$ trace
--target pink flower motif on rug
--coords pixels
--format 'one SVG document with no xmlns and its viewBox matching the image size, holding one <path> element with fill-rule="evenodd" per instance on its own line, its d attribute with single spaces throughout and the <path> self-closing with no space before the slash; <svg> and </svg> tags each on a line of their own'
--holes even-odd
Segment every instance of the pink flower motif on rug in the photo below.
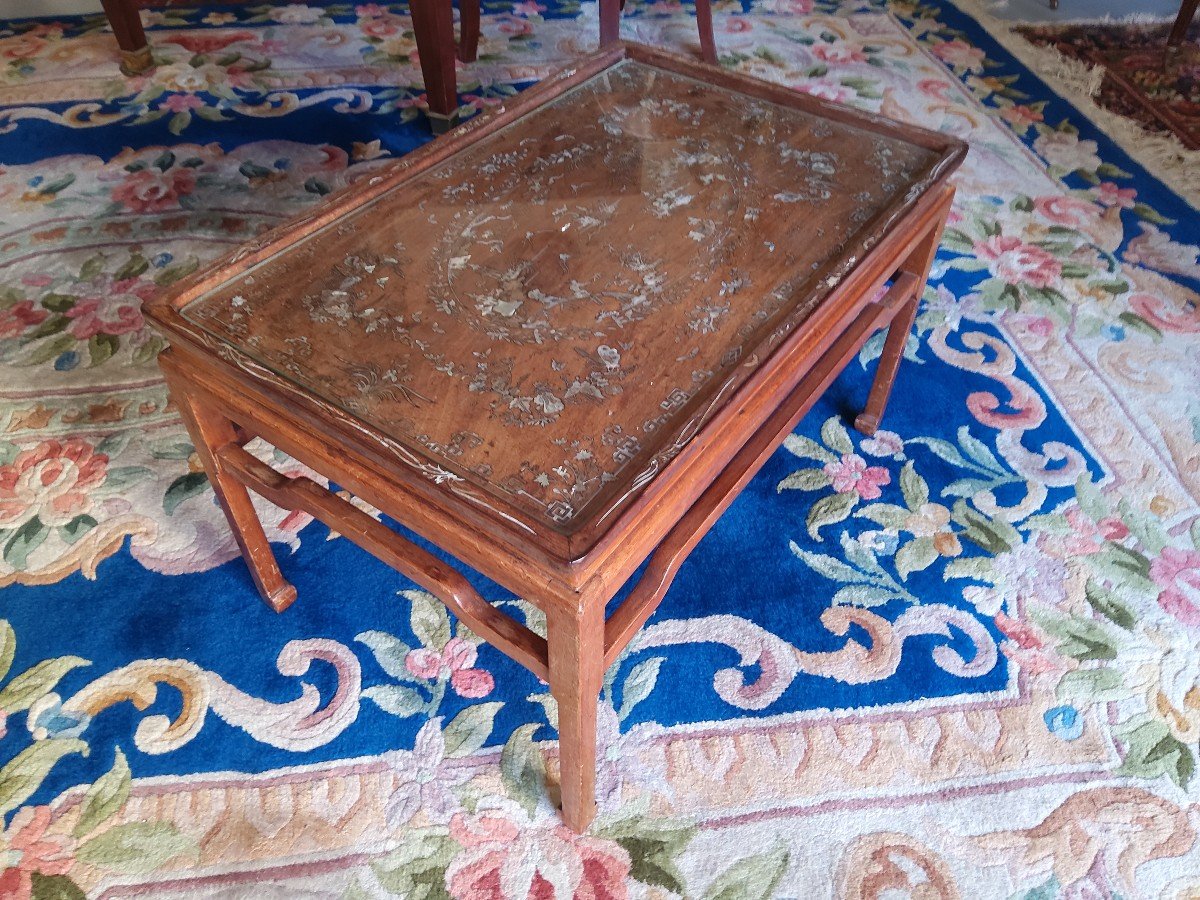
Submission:
<svg viewBox="0 0 1200 900">
<path fill-rule="evenodd" d="M 971 45 L 960 39 L 954 39 L 936 45 L 932 51 L 942 61 L 953 67 L 958 67 L 971 71 L 981 70 L 985 55 L 984 51 Z"/>
<path fill-rule="evenodd" d="M 23 300 L 5 309 L 0 309 L 0 338 L 6 338 L 17 337 L 29 329 L 35 327 L 47 318 L 47 313 L 39 308 L 35 308 L 31 300 Z"/>
<path fill-rule="evenodd" d="M 11 464 L 0 466 L 0 525 L 10 525 L 36 517 L 46 526 L 64 525 L 80 515 L 88 512 L 92 506 L 91 492 L 106 479 L 108 456 L 94 453 L 92 446 L 79 439 L 73 438 L 61 443 L 55 440 L 44 441 L 35 448 L 19 453 Z"/>
<path fill-rule="evenodd" d="M 127 175 L 121 183 L 112 191 L 112 199 L 123 204 L 130 212 L 144 213 L 161 212 L 179 208 L 179 198 L 192 193 L 196 187 L 196 176 L 192 170 L 180 167 L 161 171 L 154 167 L 147 167 Z"/>
<path fill-rule="evenodd" d="M 408 653 L 405 662 L 407 670 L 419 678 L 433 680 L 448 676 L 454 691 L 464 698 L 475 699 L 484 697 L 494 689 L 494 679 L 488 671 L 474 667 L 478 653 L 475 644 L 457 637 L 451 639 L 440 653 L 428 648 L 417 648 Z"/>
<path fill-rule="evenodd" d="M 145 323 L 141 313 L 142 303 L 150 298 L 158 289 L 152 281 L 134 278 L 115 280 L 102 276 L 85 288 L 86 292 L 65 315 L 72 320 L 70 331 L 79 340 L 86 340 L 98 334 L 120 335 L 140 331 Z"/>
<path fill-rule="evenodd" d="M 1136 188 L 1123 188 L 1112 182 L 1106 181 L 1096 186 L 1092 192 L 1098 202 L 1106 206 L 1116 206 L 1127 209 L 1134 207 L 1137 194 Z"/>
<path fill-rule="evenodd" d="M 825 473 L 831 478 L 834 489 L 839 493 L 847 493 L 856 492 L 860 498 L 868 500 L 880 498 L 881 494 L 881 487 L 890 483 L 891 479 L 890 473 L 884 468 L 877 466 L 868 467 L 866 461 L 858 454 L 843 454 L 839 461 L 826 464 L 824 468 Z"/>
<path fill-rule="evenodd" d="M 22 807 L 13 818 L 1 840 L 0 857 L 6 867 L 0 873 L 0 896 L 10 900 L 29 900 L 33 895 L 33 874 L 46 876 L 63 875 L 70 871 L 74 863 L 73 855 L 60 836 L 47 837 L 45 833 L 51 821 L 51 812 L 48 806 Z"/>
<path fill-rule="evenodd" d="M 1052 195 L 1034 198 L 1033 203 L 1038 213 L 1053 224 L 1079 229 L 1083 228 L 1092 220 L 1100 216 L 1101 210 L 1095 203 L 1075 197 Z"/>
<path fill-rule="evenodd" d="M 1186 624 L 1200 628 L 1200 550 L 1186 550 L 1166 546 L 1158 558 L 1151 563 L 1150 577 L 1161 589 L 1158 598 L 1159 606 Z"/>
<path fill-rule="evenodd" d="M 616 842 L 571 833 L 553 812 L 530 815 L 517 803 L 506 798 L 486 798 L 472 815 L 460 813 L 451 820 L 450 836 L 465 848 L 451 863 L 446 872 L 446 884 L 455 900 L 624 900 L 628 895 L 626 880 L 631 867 L 628 853 Z"/>
<path fill-rule="evenodd" d="M 977 242 L 974 247 L 976 255 L 986 262 L 992 275 L 1012 285 L 1028 284 L 1036 288 L 1044 288 L 1056 282 L 1062 273 L 1062 264 L 1046 251 L 1015 236 L 994 235 L 983 241 Z"/>
<path fill-rule="evenodd" d="M 1096 524 L 1077 506 L 1071 506 L 1065 513 L 1066 519 L 1072 530 L 1070 534 L 1060 536 L 1046 534 L 1040 539 L 1039 547 L 1050 555 L 1063 560 L 1068 560 L 1074 557 L 1094 554 L 1100 551 L 1107 540 L 1118 541 L 1129 535 L 1129 529 L 1118 517 L 1106 517 Z"/>
<path fill-rule="evenodd" d="M 828 63 L 837 64 L 861 63 L 866 62 L 868 58 L 861 46 L 847 43 L 833 44 L 822 44 L 815 45 L 812 52 L 816 58 Z"/>
</svg>

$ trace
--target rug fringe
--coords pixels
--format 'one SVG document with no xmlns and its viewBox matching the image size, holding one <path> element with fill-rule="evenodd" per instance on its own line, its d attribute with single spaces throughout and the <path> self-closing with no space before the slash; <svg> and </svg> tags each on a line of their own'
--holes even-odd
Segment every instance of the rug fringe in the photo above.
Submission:
<svg viewBox="0 0 1200 900">
<path fill-rule="evenodd" d="M 1010 53 L 1045 80 L 1052 89 L 1072 104 L 1127 153 L 1195 208 L 1200 209 L 1200 180 L 1195 176 L 1200 170 L 1200 151 L 1189 150 L 1173 134 L 1148 132 L 1135 122 L 1099 106 L 1094 99 L 1105 73 L 1103 66 L 1091 66 L 1081 61 L 1070 59 L 1052 48 L 1036 46 L 1014 30 L 1010 24 L 995 17 L 980 0 L 951 0 L 957 8 L 976 19 L 983 28 Z"/>
<path fill-rule="evenodd" d="M 1052 27 L 1076 25 L 1168 25 L 1174 22 L 1174 17 L 1168 16 L 1161 16 L 1150 13 L 1144 13 L 1134 12 L 1121 15 L 1106 14 L 1098 17 L 1086 17 L 1045 20 L 1001 20 L 1008 23 L 1013 27 L 1030 27 L 1047 26 Z"/>
</svg>

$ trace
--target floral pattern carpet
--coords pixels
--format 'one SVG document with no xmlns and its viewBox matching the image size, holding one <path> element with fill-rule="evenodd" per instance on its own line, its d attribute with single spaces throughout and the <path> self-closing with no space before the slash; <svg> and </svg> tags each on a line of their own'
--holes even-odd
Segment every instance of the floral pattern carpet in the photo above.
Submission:
<svg viewBox="0 0 1200 900">
<path fill-rule="evenodd" d="M 1034 25 L 1022 27 L 1016 30 L 1033 43 L 1051 47 L 1068 57 L 1104 67 L 1105 75 L 1099 89 L 1097 101 L 1109 110 L 1133 119 L 1149 130 L 1173 133 L 1189 149 L 1200 149 L 1200 45 L 1200 25 L 1191 26 L 1184 44 L 1169 50 L 1166 44 L 1169 25 L 1091 24 L 1087 25 Z"/>
<path fill-rule="evenodd" d="M 972 149 L 883 430 L 866 440 L 845 425 L 864 397 L 880 342 L 873 340 L 699 546 L 656 615 L 607 676 L 601 706 L 600 817 L 585 837 L 567 833 L 553 812 L 555 708 L 543 685 L 454 622 L 432 598 L 305 515 L 260 507 L 299 601 L 280 616 L 259 602 L 153 361 L 163 345 L 142 320 L 141 302 L 201 264 L 429 139 L 407 10 L 391 3 L 172 8 L 147 13 L 157 68 L 126 79 L 101 17 L 0 23 L 0 885 L 0 897 L 660 898 L 873 897 L 1195 897 L 1200 890 L 1200 786 L 1200 258 L 1198 215 L 1000 48 L 974 20 L 943 3 L 812 0 L 725 0 L 715 15 L 722 65 L 962 137 Z M 593 46 L 595 5 L 486 2 L 480 61 L 460 72 L 463 105 L 489 107 Z M 625 36 L 685 50 L 697 41 L 689 8 L 663 1 L 626 10 Z M 485 595 L 540 628 L 536 609 L 472 575 Z"/>
</svg>

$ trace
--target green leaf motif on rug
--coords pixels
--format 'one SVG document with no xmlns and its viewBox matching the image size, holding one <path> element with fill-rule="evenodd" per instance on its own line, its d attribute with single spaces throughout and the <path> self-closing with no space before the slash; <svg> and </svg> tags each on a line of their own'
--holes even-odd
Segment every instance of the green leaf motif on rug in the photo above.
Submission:
<svg viewBox="0 0 1200 900">
<path fill-rule="evenodd" d="M 622 685 L 622 700 L 617 719 L 623 721 L 638 704 L 649 697 L 657 683 L 662 664 L 666 661 L 666 657 L 656 657 L 638 662 L 632 669 Z"/>
<path fill-rule="evenodd" d="M 193 841 L 170 824 L 161 822 L 129 822 L 112 827 L 81 845 L 76 852 L 77 858 L 89 863 L 129 874 L 143 874 L 155 871 L 175 857 L 185 854 L 194 855 L 197 851 Z"/>
<path fill-rule="evenodd" d="M 1186 789 L 1195 771 L 1196 762 L 1193 749 L 1172 735 L 1169 728 L 1164 722 L 1137 717 L 1121 729 L 1120 733 L 1128 745 L 1126 757 L 1119 771 L 1124 774 L 1145 778 L 1155 778 L 1165 775 L 1179 787 Z"/>
<path fill-rule="evenodd" d="M 67 875 L 46 875 L 40 872 L 33 872 L 31 876 L 31 889 L 30 900 L 83 900 L 86 896 L 82 889 Z"/>
<path fill-rule="evenodd" d="M 704 895 L 704 900 L 770 900 L 787 868 L 789 860 L 787 845 L 780 843 L 768 851 L 738 860 L 716 879 Z"/>
<path fill-rule="evenodd" d="M 356 635 L 356 640 L 368 647 L 382 670 L 391 677 L 400 680 L 406 679 L 410 677 L 404 662 L 411 648 L 397 637 L 382 631 L 373 630 Z"/>
<path fill-rule="evenodd" d="M 25 568 L 28 556 L 32 553 L 43 543 L 50 532 L 48 528 L 44 526 L 40 519 L 35 515 L 15 531 L 5 544 L 3 550 L 3 559 L 17 570 Z"/>
<path fill-rule="evenodd" d="M 189 498 L 205 490 L 208 485 L 207 475 L 202 472 L 190 472 L 175 479 L 166 490 L 163 500 L 163 508 L 167 515 L 173 515 L 180 504 Z"/>
<path fill-rule="evenodd" d="M 0 679 L 5 678 L 10 670 L 16 652 L 16 639 L 15 632 L 8 620 L 0 620 Z"/>
<path fill-rule="evenodd" d="M 451 639 L 451 626 L 445 607 L 438 599 L 423 591 L 408 590 L 402 593 L 412 604 L 410 619 L 410 626 L 414 634 L 424 646 L 440 651 L 444 649 Z"/>
<path fill-rule="evenodd" d="M 684 851 L 697 832 L 693 825 L 638 816 L 621 819 L 610 823 L 600 830 L 600 836 L 613 840 L 624 848 L 629 855 L 631 863 L 630 876 L 645 884 L 656 885 L 681 895 L 687 895 L 686 885 L 675 861 Z"/>
<path fill-rule="evenodd" d="M 89 661 L 75 656 L 66 656 L 40 662 L 14 678 L 0 692 L 0 708 L 11 714 L 28 709 L 34 702 L 51 691 L 68 671 L 80 667 L 90 665 Z"/>
<path fill-rule="evenodd" d="M 38 741 L 28 747 L 0 768 L 0 817 L 21 806 L 40 786 L 56 763 L 65 756 L 71 754 L 87 755 L 89 751 L 88 745 L 80 740 L 72 738 Z"/>
<path fill-rule="evenodd" d="M 446 827 L 432 827 L 407 832 L 403 844 L 386 857 L 371 864 L 371 869 L 382 887 L 397 896 L 414 900 L 449 900 L 450 896 L 445 887 L 445 871 L 461 847 L 450 836 Z"/>
<path fill-rule="evenodd" d="M 514 731 L 502 750 L 501 759 L 501 776 L 506 793 L 524 807 L 527 813 L 532 815 L 544 790 L 546 770 L 544 756 L 531 737 L 541 726 L 537 724 L 527 724 L 519 727 Z"/>
<path fill-rule="evenodd" d="M 473 705 L 465 709 L 446 725 L 443 732 L 445 744 L 445 756 L 450 757 L 468 756 L 482 748 L 492 733 L 495 717 L 503 706 L 503 702 L 498 701 Z"/>
<path fill-rule="evenodd" d="M 415 689 L 401 685 L 378 685 L 364 689 L 362 693 L 363 697 L 372 701 L 385 711 L 398 717 L 404 718 L 412 716 L 425 710 L 427 706 L 426 701 Z"/>
<path fill-rule="evenodd" d="M 75 837 L 80 838 L 88 834 L 119 811 L 125 804 L 130 794 L 131 780 L 131 772 L 125 757 L 118 747 L 115 752 L 115 760 L 112 769 L 92 784 L 86 793 L 81 805 L 81 813 L 73 831 Z"/>
</svg>

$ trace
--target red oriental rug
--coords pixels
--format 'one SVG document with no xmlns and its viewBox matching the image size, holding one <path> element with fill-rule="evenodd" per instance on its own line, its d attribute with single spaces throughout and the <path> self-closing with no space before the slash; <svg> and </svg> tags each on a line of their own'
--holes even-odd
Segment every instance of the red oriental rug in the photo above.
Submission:
<svg viewBox="0 0 1200 900">
<path fill-rule="evenodd" d="M 1015 29 L 1032 43 L 1053 48 L 1068 57 L 1105 68 L 1105 74 L 1096 101 L 1113 112 L 1133 119 L 1150 131 L 1173 133 L 1189 149 L 1200 149 L 1200 21 L 1191 27 L 1183 46 L 1169 49 L 1165 43 L 1170 24 L 1050 25 L 1026 26 Z"/>
</svg>

